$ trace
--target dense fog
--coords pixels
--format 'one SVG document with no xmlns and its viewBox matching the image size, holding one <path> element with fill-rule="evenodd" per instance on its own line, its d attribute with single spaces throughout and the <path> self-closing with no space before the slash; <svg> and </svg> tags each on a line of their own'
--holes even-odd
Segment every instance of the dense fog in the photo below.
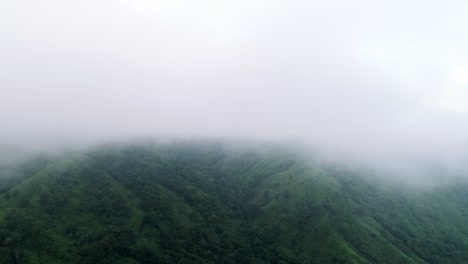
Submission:
<svg viewBox="0 0 468 264">
<path fill-rule="evenodd" d="M 439 163 L 451 168 L 463 162 L 468 134 L 468 107 L 467 22 L 466 13 L 468 4 L 462 1 L 344 1 L 261 0 L 257 1 L 143 1 L 56 1 L 20 1 L 6 2 L 0 10 L 0 139 L 3 146 L 24 145 L 37 148 L 90 144 L 104 140 L 141 137 L 170 138 L 219 138 L 303 142 L 333 155 L 388 165 Z"/>
</svg>

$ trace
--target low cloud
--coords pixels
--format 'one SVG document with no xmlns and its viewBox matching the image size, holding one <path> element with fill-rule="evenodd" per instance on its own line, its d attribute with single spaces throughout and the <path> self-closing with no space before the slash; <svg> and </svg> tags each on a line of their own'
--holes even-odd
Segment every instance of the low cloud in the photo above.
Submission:
<svg viewBox="0 0 468 264">
<path fill-rule="evenodd" d="M 112 138 L 145 136 L 166 137 L 215 137 L 305 141 L 334 153 L 371 159 L 408 159 L 433 158 L 447 161 L 465 152 L 468 132 L 468 112 L 464 106 L 467 62 L 466 17 L 461 10 L 468 5 L 461 1 L 438 2 L 432 1 L 377 3 L 370 1 L 219 1 L 64 1 L 49 0 L 40 2 L 16 1 L 5 4 L 0 13 L 0 120 L 2 124 L 0 140 L 4 142 L 46 145 L 56 142 L 93 142 Z"/>
</svg>

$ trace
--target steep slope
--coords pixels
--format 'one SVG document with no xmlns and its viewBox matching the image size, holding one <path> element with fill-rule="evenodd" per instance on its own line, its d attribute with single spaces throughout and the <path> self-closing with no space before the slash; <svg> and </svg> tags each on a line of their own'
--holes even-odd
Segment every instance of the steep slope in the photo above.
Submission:
<svg viewBox="0 0 468 264">
<path fill-rule="evenodd" d="M 468 261 L 468 211 L 466 193 L 468 186 L 464 180 L 435 190 L 419 191 L 359 176 L 365 172 L 355 172 L 333 165 L 306 162 L 293 151 L 278 147 L 264 146 L 260 148 L 235 146 L 216 143 L 186 143 L 103 146 L 81 154 L 72 154 L 53 160 L 32 161 L 27 170 L 11 169 L 18 175 L 8 182 L 0 199 L 0 242 L 4 263 L 462 263 Z"/>
</svg>

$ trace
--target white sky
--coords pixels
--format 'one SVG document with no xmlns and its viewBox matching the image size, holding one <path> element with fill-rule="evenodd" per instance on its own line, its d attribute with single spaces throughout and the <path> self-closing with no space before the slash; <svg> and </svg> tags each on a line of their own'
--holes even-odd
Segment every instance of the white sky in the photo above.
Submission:
<svg viewBox="0 0 468 264">
<path fill-rule="evenodd" d="M 238 0 L 234 1 L 214 0 L 82 0 L 0 1 L 0 138 L 7 141 L 96 139 L 132 135 L 206 136 L 271 139 L 303 139 L 326 146 L 369 151 L 397 149 L 404 152 L 440 152 L 449 153 L 465 147 L 468 136 L 468 1 L 370 1 Z"/>
</svg>

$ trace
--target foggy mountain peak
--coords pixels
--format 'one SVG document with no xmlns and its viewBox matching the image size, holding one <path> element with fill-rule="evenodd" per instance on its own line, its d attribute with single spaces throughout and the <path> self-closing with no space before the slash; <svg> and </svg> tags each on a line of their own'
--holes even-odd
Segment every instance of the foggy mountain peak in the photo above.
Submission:
<svg viewBox="0 0 468 264">
<path fill-rule="evenodd" d="M 0 12 L 0 35 L 1 43 L 0 114 L 2 141 L 41 145 L 47 145 L 51 142 L 91 142 L 113 138 L 142 136 L 167 137 L 216 137 L 304 141 L 331 151 L 369 158 L 381 157 L 450 159 L 464 153 L 467 131 L 466 87 L 468 72 L 465 31 L 466 17 L 466 4 L 459 1 L 440 2 L 429 1 L 378 3 L 370 1 L 235 1 L 122 1 L 79 2 L 49 0 L 39 3 L 16 1 L 5 5 Z"/>
</svg>

